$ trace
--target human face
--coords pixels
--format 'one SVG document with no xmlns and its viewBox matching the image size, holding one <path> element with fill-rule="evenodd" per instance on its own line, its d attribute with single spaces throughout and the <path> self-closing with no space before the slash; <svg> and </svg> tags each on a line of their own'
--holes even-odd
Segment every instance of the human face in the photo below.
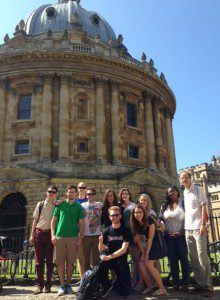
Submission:
<svg viewBox="0 0 220 300">
<path fill-rule="evenodd" d="M 108 201 L 110 205 L 112 205 L 114 201 L 114 193 L 111 191 L 110 190 L 107 194 L 107 201 Z"/>
<path fill-rule="evenodd" d="M 178 191 L 175 189 L 169 188 L 167 192 L 168 195 L 171 200 L 174 201 L 178 199 Z"/>
<path fill-rule="evenodd" d="M 125 203 L 129 201 L 130 200 L 130 196 L 128 191 L 126 190 L 125 189 L 122 193 L 122 199 L 123 199 Z"/>
<path fill-rule="evenodd" d="M 180 181 L 181 185 L 188 189 L 190 188 L 191 184 L 191 180 L 187 172 L 182 172 L 180 176 Z"/>
<path fill-rule="evenodd" d="M 134 212 L 134 216 L 137 221 L 141 223 L 143 218 L 144 212 L 141 208 L 135 208 Z"/>
<path fill-rule="evenodd" d="M 78 185 L 78 192 L 80 197 L 85 197 L 86 195 L 87 190 L 87 186 L 86 183 L 82 182 L 81 181 Z"/>
<path fill-rule="evenodd" d="M 139 203 L 146 209 L 147 209 L 148 203 L 148 199 L 146 197 L 142 196 L 139 198 Z"/>
<path fill-rule="evenodd" d="M 89 190 L 88 190 L 86 194 L 86 198 L 87 197 L 89 202 L 94 202 L 95 200 L 96 195 L 93 191 Z"/>
<path fill-rule="evenodd" d="M 121 213 L 117 210 L 110 210 L 109 214 L 109 218 L 113 224 L 118 224 L 120 221 L 121 217 Z"/>
<path fill-rule="evenodd" d="M 52 188 L 48 188 L 47 193 L 47 198 L 52 199 L 54 199 L 56 196 L 57 195 L 57 191 L 56 191 Z"/>
<path fill-rule="evenodd" d="M 76 192 L 77 193 L 75 189 L 74 188 L 72 189 L 68 189 L 67 192 L 67 198 L 70 200 L 74 200 L 76 196 Z"/>
</svg>

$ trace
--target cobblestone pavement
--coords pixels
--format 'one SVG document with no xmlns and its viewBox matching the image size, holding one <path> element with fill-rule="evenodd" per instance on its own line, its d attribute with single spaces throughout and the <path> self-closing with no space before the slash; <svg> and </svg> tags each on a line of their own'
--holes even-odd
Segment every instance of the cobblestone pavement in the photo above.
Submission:
<svg viewBox="0 0 220 300">
<path fill-rule="evenodd" d="M 4 286 L 3 290 L 0 294 L 0 298 L 3 300 L 47 300 L 58 299 L 63 300 L 70 299 L 74 300 L 76 299 L 75 295 L 69 295 L 58 297 L 57 294 L 58 286 L 53 286 L 51 294 L 42 294 L 35 296 L 32 294 L 36 287 L 30 286 Z M 160 299 L 173 300 L 201 300 L 206 298 L 201 295 L 194 295 L 183 293 L 169 293 L 169 291 L 167 296 L 160 297 Z M 121 300 L 125 299 L 130 300 L 159 299 L 159 297 L 148 297 L 140 295 L 136 293 L 133 293 L 127 297 L 120 297 L 112 291 L 106 299 L 117 300 Z M 215 287 L 215 291 L 214 296 L 210 299 L 215 300 L 220 300 L 220 286 Z M 72 289 L 76 292 L 76 287 Z"/>
</svg>

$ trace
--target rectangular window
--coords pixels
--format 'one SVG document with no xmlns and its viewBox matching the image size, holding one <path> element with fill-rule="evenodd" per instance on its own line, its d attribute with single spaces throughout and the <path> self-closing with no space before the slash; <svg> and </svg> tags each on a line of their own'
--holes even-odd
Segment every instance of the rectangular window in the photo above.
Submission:
<svg viewBox="0 0 220 300">
<path fill-rule="evenodd" d="M 134 104 L 127 103 L 127 124 L 130 126 L 136 127 L 137 125 L 136 107 Z"/>
<path fill-rule="evenodd" d="M 21 96 L 19 97 L 18 108 L 18 118 L 19 120 L 30 119 L 31 117 L 31 95 L 24 95 L 26 96 Z"/>
<path fill-rule="evenodd" d="M 28 140 L 18 140 L 20 141 L 16 141 L 15 150 L 15 154 L 21 155 L 28 154 L 29 154 L 30 150 L 30 141 Z"/>
<path fill-rule="evenodd" d="M 83 140 L 82 142 L 82 140 L 78 142 L 77 145 L 77 152 L 80 153 L 88 153 L 88 142 L 87 140 Z"/>
<path fill-rule="evenodd" d="M 129 158 L 138 159 L 139 157 L 139 147 L 133 145 L 129 145 Z"/>
</svg>

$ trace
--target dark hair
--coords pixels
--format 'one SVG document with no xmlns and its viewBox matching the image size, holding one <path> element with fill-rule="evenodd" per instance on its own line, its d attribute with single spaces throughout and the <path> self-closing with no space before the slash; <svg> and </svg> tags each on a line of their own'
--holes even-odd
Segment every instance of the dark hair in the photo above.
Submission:
<svg viewBox="0 0 220 300">
<path fill-rule="evenodd" d="M 48 186 L 47 190 L 50 189 L 52 189 L 56 191 L 56 194 L 58 192 L 58 188 L 54 185 L 49 185 L 51 186 Z"/>
<path fill-rule="evenodd" d="M 97 194 L 96 189 L 91 187 L 92 188 L 88 187 L 90 188 L 87 188 L 87 193 L 89 190 L 93 192 L 91 193 L 94 193 L 96 195 Z"/>
<path fill-rule="evenodd" d="M 124 199 L 123 201 L 122 195 L 124 191 L 127 191 L 129 195 L 129 199 L 132 203 L 132 195 L 128 188 L 122 188 L 119 193 L 119 200 L 121 204 L 124 204 Z"/>
<path fill-rule="evenodd" d="M 77 187 L 76 186 L 72 184 L 73 185 L 68 185 L 66 189 L 66 191 L 71 189 L 75 189 L 76 193 L 77 191 Z"/>
<path fill-rule="evenodd" d="M 134 208 L 131 212 L 130 219 L 131 228 L 134 234 L 139 234 L 139 233 L 142 229 L 146 229 L 150 226 L 149 225 L 147 217 L 146 212 L 142 205 L 138 204 L 136 204 Z M 141 225 L 135 217 L 135 215 L 134 213 L 137 208 L 141 209 L 143 212 L 143 220 L 142 218 L 143 224 Z"/>
<path fill-rule="evenodd" d="M 177 192 L 177 196 L 180 197 L 180 195 L 178 187 L 174 185 L 173 185 L 169 187 L 168 187 L 166 191 L 166 197 L 162 203 L 160 212 L 159 217 L 160 219 L 167 208 L 169 204 L 170 205 L 172 202 L 171 198 L 169 197 L 168 190 L 171 189 L 176 190 Z"/>
</svg>

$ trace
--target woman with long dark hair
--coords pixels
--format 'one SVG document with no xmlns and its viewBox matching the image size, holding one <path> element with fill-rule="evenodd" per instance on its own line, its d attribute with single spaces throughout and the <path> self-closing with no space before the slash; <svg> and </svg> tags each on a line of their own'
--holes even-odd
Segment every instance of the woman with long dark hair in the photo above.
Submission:
<svg viewBox="0 0 220 300">
<path fill-rule="evenodd" d="M 171 272 L 173 283 L 174 284 L 172 288 L 175 292 L 180 289 L 179 269 L 179 261 L 180 261 L 182 273 L 182 285 L 181 289 L 184 291 L 188 291 L 189 277 L 190 273 L 189 271 L 188 252 L 185 238 L 184 227 L 185 212 L 184 211 L 184 204 L 182 199 L 180 199 L 180 194 L 178 189 L 176 186 L 172 186 L 167 189 L 166 194 L 166 198 L 161 208 L 160 216 L 163 220 L 165 224 L 166 229 L 165 234 L 165 240 L 167 248 L 168 256 L 170 263 Z"/>
<path fill-rule="evenodd" d="M 128 188 L 122 188 L 119 193 L 119 200 L 123 207 L 124 208 L 123 213 L 122 215 L 125 226 L 129 228 L 130 230 L 130 219 L 131 211 L 134 209 L 135 205 L 135 204 L 132 199 L 132 195 Z"/>
<path fill-rule="evenodd" d="M 111 220 L 110 222 L 108 210 L 111 206 L 119 206 L 121 209 L 121 205 L 118 202 L 116 194 L 113 189 L 109 189 L 105 191 L 103 198 L 102 216 L 101 217 L 101 225 L 105 228 L 109 227 L 111 224 Z"/>
<path fill-rule="evenodd" d="M 149 272 L 157 284 L 158 288 L 155 293 L 155 297 L 156 296 L 166 295 L 166 291 L 163 285 L 163 283 L 159 272 L 155 266 L 155 261 L 162 258 L 166 255 L 165 250 L 160 243 L 160 238 L 159 240 L 158 232 L 156 229 L 154 221 L 151 216 L 147 216 L 144 208 L 140 204 L 136 204 L 134 209 L 131 214 L 131 218 L 130 221 L 132 230 L 137 241 L 139 247 L 141 251 L 141 257 L 139 263 L 140 268 L 143 279 L 147 287 L 141 294 L 147 294 L 152 292 L 152 285 L 151 280 L 149 280 L 148 272 Z"/>
</svg>

